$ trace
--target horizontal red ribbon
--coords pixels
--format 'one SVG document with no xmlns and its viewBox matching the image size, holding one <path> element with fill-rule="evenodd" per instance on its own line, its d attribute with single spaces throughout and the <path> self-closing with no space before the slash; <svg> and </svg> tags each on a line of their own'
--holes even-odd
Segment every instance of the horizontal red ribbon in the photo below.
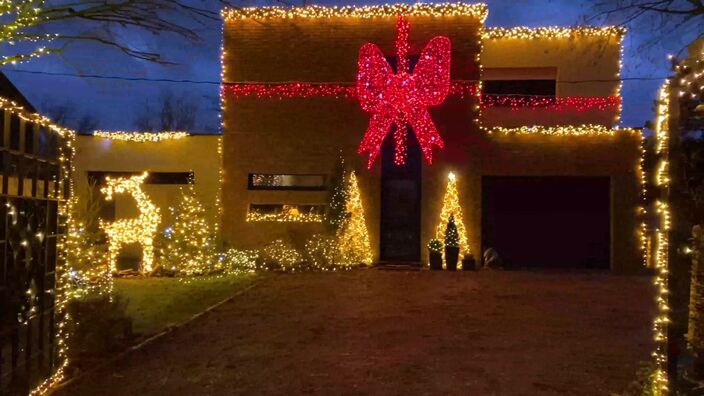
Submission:
<svg viewBox="0 0 704 396">
<path fill-rule="evenodd" d="M 279 100 L 295 98 L 328 97 L 357 100 L 357 89 L 355 84 L 290 82 L 292 83 L 226 83 L 223 87 L 223 93 L 229 97 L 238 98 L 253 97 L 259 99 L 275 99 Z M 570 110 L 581 112 L 594 109 L 601 110 L 615 110 L 620 106 L 621 100 L 620 96 L 597 97 L 558 97 L 484 94 L 481 98 L 481 104 L 482 108 L 506 107 L 515 110 L 525 109 Z M 455 81 L 451 83 L 450 96 L 469 97 L 478 97 L 478 91 L 476 82 L 463 82 Z"/>
</svg>

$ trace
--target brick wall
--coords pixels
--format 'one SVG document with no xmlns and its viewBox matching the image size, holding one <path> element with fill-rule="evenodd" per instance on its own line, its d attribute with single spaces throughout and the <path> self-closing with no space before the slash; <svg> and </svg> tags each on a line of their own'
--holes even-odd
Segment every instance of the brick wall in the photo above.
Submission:
<svg viewBox="0 0 704 396">
<path fill-rule="evenodd" d="M 246 98 L 231 99 L 225 96 L 224 137 L 223 231 L 225 240 L 235 247 L 253 248 L 277 238 L 290 238 L 300 245 L 310 233 L 322 231 L 320 224 L 244 222 L 249 203 L 278 203 L 301 204 L 326 203 L 327 192 L 253 191 L 247 189 L 247 173 L 331 173 L 341 153 L 358 172 L 373 250 L 378 258 L 380 203 L 380 166 L 378 162 L 372 170 L 366 170 L 366 157 L 355 154 L 368 122 L 368 117 L 354 100 L 327 98 L 266 99 Z M 477 127 L 473 100 L 450 97 L 444 104 L 431 110 L 432 116 L 446 142 L 446 150 L 435 152 L 433 166 L 423 165 L 421 242 L 423 247 L 434 233 L 448 172 L 452 169 L 458 173 L 471 250 L 476 253 L 481 250 L 481 175 L 589 175 L 610 176 L 612 180 L 612 262 L 615 269 L 629 270 L 638 260 L 635 254 L 635 207 L 638 191 L 635 172 L 639 156 L 639 137 L 590 137 L 566 138 L 535 136 L 506 137 L 488 136 Z M 355 82 L 359 47 L 366 42 L 377 43 L 387 54 L 394 55 L 395 18 L 358 19 L 352 18 L 322 18 L 255 21 L 228 21 L 225 28 L 224 82 Z M 479 22 L 471 17 L 410 17 L 411 54 L 418 53 L 431 37 L 442 34 L 450 37 L 453 45 L 452 79 L 475 80 L 479 78 L 477 63 Z M 613 73 L 607 66 L 604 73 Z"/>
</svg>

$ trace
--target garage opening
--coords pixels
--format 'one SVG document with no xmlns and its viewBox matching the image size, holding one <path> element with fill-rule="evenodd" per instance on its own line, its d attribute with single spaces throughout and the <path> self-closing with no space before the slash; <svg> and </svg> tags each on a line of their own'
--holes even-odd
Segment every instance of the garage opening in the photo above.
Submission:
<svg viewBox="0 0 704 396">
<path fill-rule="evenodd" d="M 482 177 L 482 252 L 491 246 L 497 250 L 505 268 L 575 268 L 606 269 L 610 268 L 610 181 L 608 177 Z"/>
</svg>

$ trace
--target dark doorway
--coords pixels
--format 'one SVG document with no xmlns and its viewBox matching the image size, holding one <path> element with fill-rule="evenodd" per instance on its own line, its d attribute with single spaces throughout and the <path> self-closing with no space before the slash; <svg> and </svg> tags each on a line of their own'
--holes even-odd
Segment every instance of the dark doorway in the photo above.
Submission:
<svg viewBox="0 0 704 396">
<path fill-rule="evenodd" d="M 610 265 L 610 181 L 608 177 L 484 177 L 482 183 L 482 245 L 484 250 L 490 247 L 495 247 L 506 268 L 536 267 L 551 268 L 591 268 L 608 269 Z"/>
<path fill-rule="evenodd" d="M 394 154 L 395 148 L 393 136 L 394 128 L 387 136 L 382 148 L 381 205 L 380 244 L 380 259 L 387 262 L 420 263 L 420 211 L 421 189 L 421 151 L 414 134 L 409 130 L 407 136 L 407 156 L 405 165 L 395 165 L 394 160 Z"/>
</svg>

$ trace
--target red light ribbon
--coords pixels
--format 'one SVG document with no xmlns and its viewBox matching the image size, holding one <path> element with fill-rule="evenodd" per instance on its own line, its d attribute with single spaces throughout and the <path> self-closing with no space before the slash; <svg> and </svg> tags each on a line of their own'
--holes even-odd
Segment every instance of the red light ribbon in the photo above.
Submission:
<svg viewBox="0 0 704 396">
<path fill-rule="evenodd" d="M 365 44 L 360 48 L 358 62 L 357 93 L 362 109 L 371 114 L 369 126 L 358 149 L 359 153 L 369 152 L 368 168 L 371 168 L 380 152 L 384 140 L 393 125 L 397 126 L 394 134 L 395 146 L 395 164 L 400 165 L 405 163 L 406 153 L 406 127 L 410 126 L 417 137 L 421 150 L 428 163 L 432 163 L 432 151 L 433 145 L 443 149 L 444 143 L 428 112 L 428 107 L 441 104 L 450 92 L 450 55 L 451 43 L 447 37 L 434 37 L 423 50 L 413 73 L 409 73 L 407 56 L 409 23 L 401 16 L 398 21 L 396 46 L 398 57 L 398 69 L 396 75 L 377 45 L 369 43 Z"/>
</svg>

